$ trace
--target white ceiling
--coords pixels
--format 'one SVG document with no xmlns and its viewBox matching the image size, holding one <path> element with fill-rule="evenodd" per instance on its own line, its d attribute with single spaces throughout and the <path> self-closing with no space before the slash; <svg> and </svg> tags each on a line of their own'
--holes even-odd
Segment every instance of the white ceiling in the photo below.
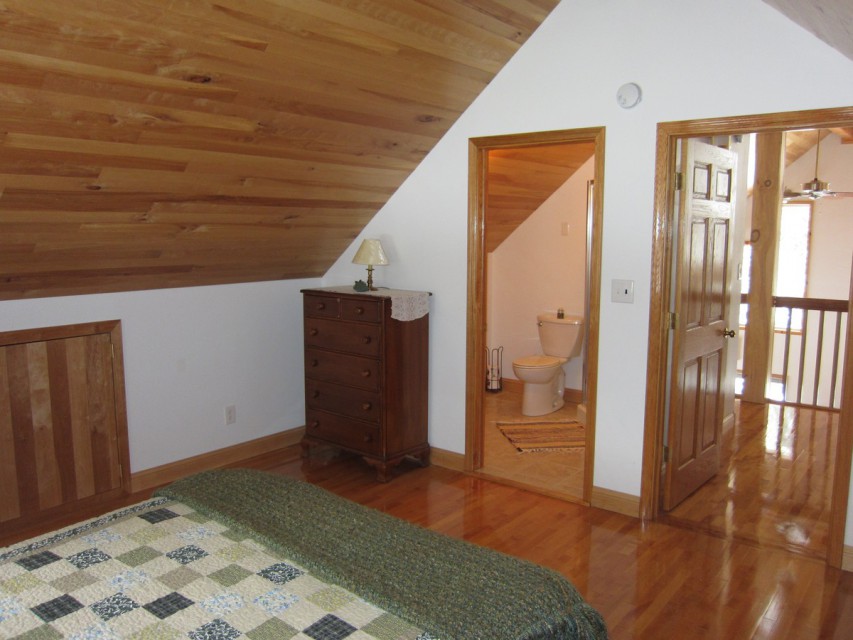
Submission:
<svg viewBox="0 0 853 640">
<path fill-rule="evenodd" d="M 762 0 L 767 4 L 776 9 L 801 26 L 849 58 L 853 61 L 853 1 L 849 0 Z"/>
</svg>

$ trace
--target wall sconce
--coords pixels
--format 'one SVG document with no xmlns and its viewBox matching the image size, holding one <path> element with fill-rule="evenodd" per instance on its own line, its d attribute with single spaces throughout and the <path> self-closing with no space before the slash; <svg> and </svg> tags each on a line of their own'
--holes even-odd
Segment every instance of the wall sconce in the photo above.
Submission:
<svg viewBox="0 0 853 640">
<path fill-rule="evenodd" d="M 362 243 L 352 260 L 353 264 L 366 265 L 368 274 L 367 284 L 368 290 L 375 291 L 376 289 L 373 285 L 373 270 L 374 266 L 383 266 L 389 263 L 386 255 L 378 239 L 365 239 Z"/>
</svg>

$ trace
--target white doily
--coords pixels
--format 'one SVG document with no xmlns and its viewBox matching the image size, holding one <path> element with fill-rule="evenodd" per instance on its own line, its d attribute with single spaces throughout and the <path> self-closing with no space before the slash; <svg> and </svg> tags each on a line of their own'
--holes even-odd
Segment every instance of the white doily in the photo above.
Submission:
<svg viewBox="0 0 853 640">
<path fill-rule="evenodd" d="M 409 321 L 421 318 L 429 313 L 429 298 L 430 294 L 427 292 L 396 290 L 385 290 L 370 293 L 377 294 L 384 294 L 391 297 L 392 305 L 391 318 L 402 321 Z"/>
</svg>

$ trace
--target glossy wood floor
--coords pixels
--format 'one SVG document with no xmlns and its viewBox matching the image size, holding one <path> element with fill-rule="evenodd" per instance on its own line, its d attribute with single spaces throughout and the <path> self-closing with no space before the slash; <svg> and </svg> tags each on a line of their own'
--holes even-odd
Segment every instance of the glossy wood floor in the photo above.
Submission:
<svg viewBox="0 0 853 640">
<path fill-rule="evenodd" d="M 735 426 L 724 435 L 722 457 L 724 463 L 717 475 L 662 519 L 669 523 L 705 531 L 717 536 L 785 549 L 819 558 L 826 558 L 835 446 L 839 416 L 837 412 L 790 407 L 773 404 L 763 405 L 737 402 Z"/>
<path fill-rule="evenodd" d="M 766 548 L 662 523 L 641 524 L 639 520 L 436 467 L 407 469 L 387 484 L 376 484 L 373 473 L 359 459 L 295 461 L 274 467 L 274 472 L 306 480 L 355 501 L 454 537 L 461 538 L 548 566 L 566 575 L 604 616 L 612 639 L 798 639 L 850 639 L 853 635 L 853 574 L 827 568 L 822 562 L 779 549 Z"/>
<path fill-rule="evenodd" d="M 555 451 L 519 452 L 498 429 L 497 422 L 523 423 L 528 422 L 564 422 L 576 419 L 577 405 L 568 403 L 558 411 L 542 416 L 530 417 L 521 415 L 521 382 L 517 386 L 506 383 L 499 393 L 484 393 L 484 447 L 483 466 L 478 470 L 481 474 L 568 500 L 581 501 L 583 496 L 584 466 L 585 451 L 581 450 L 565 451 Z"/>
</svg>

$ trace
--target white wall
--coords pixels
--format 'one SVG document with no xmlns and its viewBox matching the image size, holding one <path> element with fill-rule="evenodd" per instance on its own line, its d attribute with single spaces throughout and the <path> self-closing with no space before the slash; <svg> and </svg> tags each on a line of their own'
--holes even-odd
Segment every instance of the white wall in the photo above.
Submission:
<svg viewBox="0 0 853 640">
<path fill-rule="evenodd" d="M 118 319 L 122 320 L 122 330 L 131 466 L 134 472 L 304 425 L 303 345 L 300 288 L 319 284 L 317 279 L 309 280 L 189 288 L 0 302 L 0 331 Z M 224 406 L 237 405 L 237 424 L 229 426 L 224 425 Z"/>
<path fill-rule="evenodd" d="M 594 160 L 592 157 L 562 185 L 488 257 L 488 346 L 503 346 L 503 377 L 516 379 L 511 363 L 516 358 L 541 353 L 536 315 L 547 312 L 553 313 L 562 307 L 568 315 L 584 316 L 585 304 L 586 231 L 587 227 L 587 182 L 594 177 Z M 583 359 L 577 356 L 564 365 L 567 388 L 583 390 Z M 562 235 L 563 224 L 569 224 L 568 235 Z"/>
<path fill-rule="evenodd" d="M 382 277 L 395 287 L 432 290 L 430 440 L 435 447 L 464 452 L 465 408 L 468 141 L 469 137 L 605 125 L 606 133 L 601 318 L 594 485 L 639 496 L 641 479 L 650 279 L 656 126 L 658 122 L 853 105 L 853 63 L 759 0 L 721 0 L 712 4 L 671 0 L 574 0 L 560 3 L 545 22 L 448 133 L 365 230 L 365 236 L 379 236 L 398 250 L 396 264 L 385 268 Z M 635 109 L 623 110 L 616 105 L 616 89 L 629 80 L 641 84 L 644 99 Z M 634 305 L 610 303 L 609 286 L 614 277 L 635 280 Z M 353 246 L 323 278 L 327 284 L 352 281 L 360 272 L 350 264 Z M 804 77 L 814 78 L 806 91 L 791 85 Z M 847 543 L 853 543 L 853 522 L 848 522 Z"/>
</svg>

